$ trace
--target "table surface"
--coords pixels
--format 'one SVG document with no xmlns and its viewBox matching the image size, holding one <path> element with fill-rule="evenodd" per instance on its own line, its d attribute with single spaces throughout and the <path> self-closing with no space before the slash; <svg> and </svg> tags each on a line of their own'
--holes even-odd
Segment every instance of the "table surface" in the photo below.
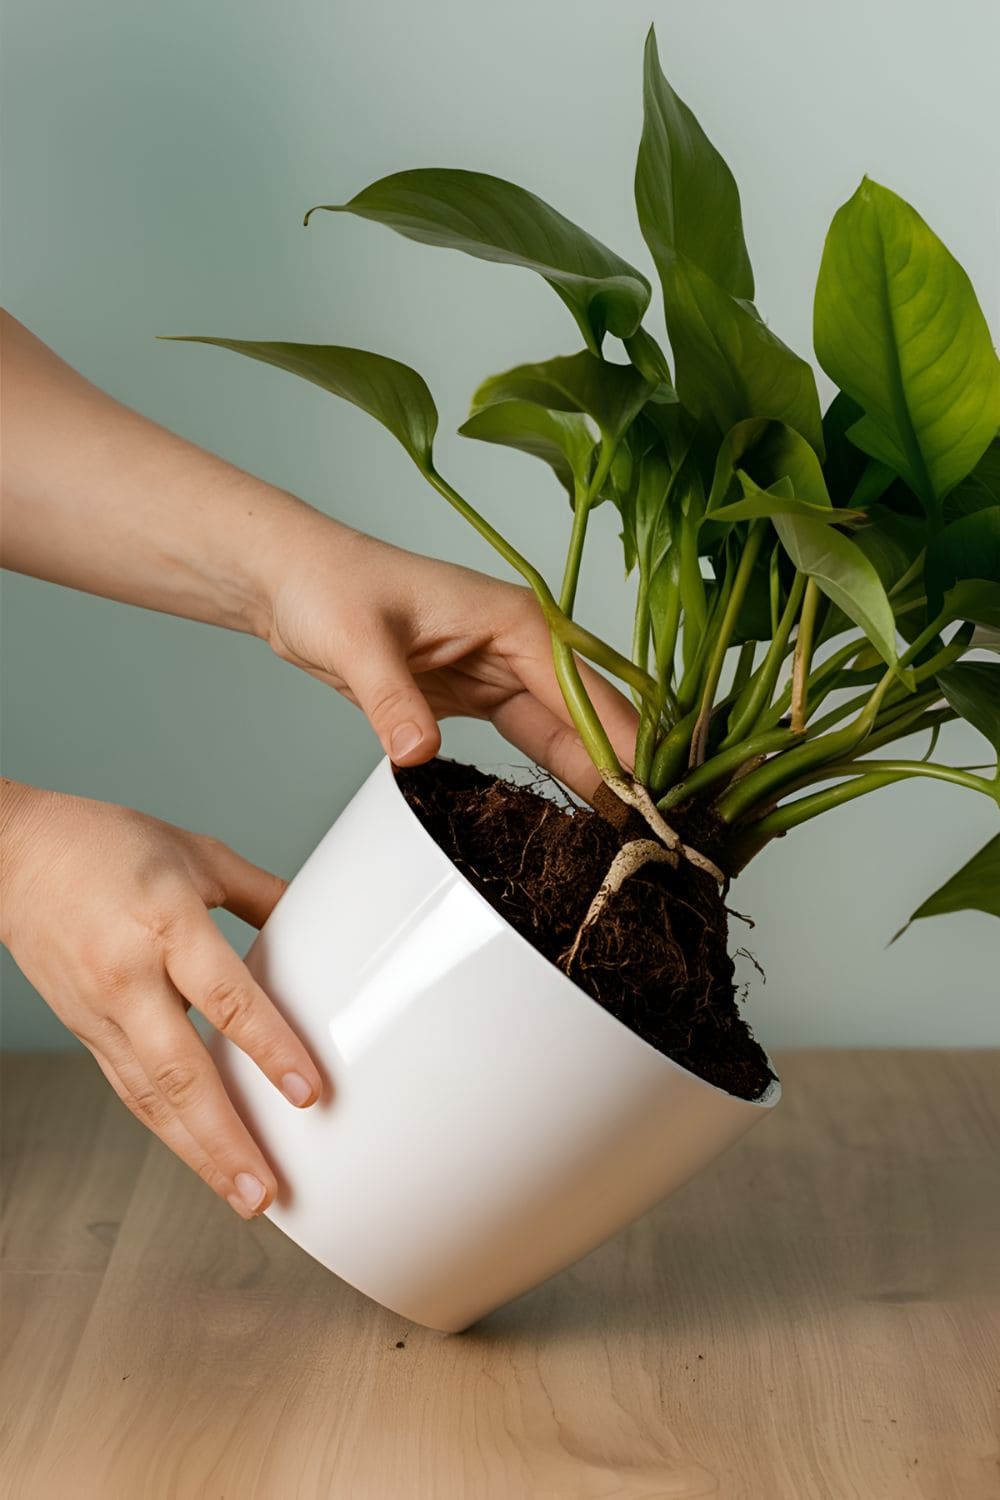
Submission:
<svg viewBox="0 0 1000 1500">
<path fill-rule="evenodd" d="M 1000 1483 L 1000 1052 L 793 1052 L 779 1058 L 786 1094 L 776 1113 L 683 1191 L 583 1261 L 463 1335 L 444 1336 L 405 1323 L 334 1278 L 263 1220 L 247 1227 L 126 1113 L 88 1057 L 9 1055 L 5 1061 L 2 1348 L 0 1352 L 0 1493 L 12 1500 L 489 1500 L 715 1497 L 735 1500 L 996 1500 Z"/>
</svg>

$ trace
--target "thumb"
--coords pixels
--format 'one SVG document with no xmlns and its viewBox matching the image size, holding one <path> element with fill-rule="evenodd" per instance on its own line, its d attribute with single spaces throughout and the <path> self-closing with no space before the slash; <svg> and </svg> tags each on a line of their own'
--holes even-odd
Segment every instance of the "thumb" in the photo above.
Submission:
<svg viewBox="0 0 1000 1500">
<path fill-rule="evenodd" d="M 425 697 L 418 687 L 401 652 L 383 646 L 379 652 L 366 654 L 351 673 L 350 687 L 361 708 L 368 718 L 383 747 L 393 762 L 399 765 L 417 765 L 431 759 L 439 751 L 441 739 L 437 721 Z"/>
</svg>

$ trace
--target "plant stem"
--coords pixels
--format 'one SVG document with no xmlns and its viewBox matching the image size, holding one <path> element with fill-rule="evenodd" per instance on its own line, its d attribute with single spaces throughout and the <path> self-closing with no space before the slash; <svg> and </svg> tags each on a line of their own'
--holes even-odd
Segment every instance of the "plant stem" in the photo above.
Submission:
<svg viewBox="0 0 1000 1500">
<path fill-rule="evenodd" d="M 797 800 L 774 811 L 753 825 L 753 837 L 766 839 L 780 835 L 832 809 L 867 793 L 915 775 L 927 774 L 946 781 L 952 781 L 984 793 L 995 801 L 997 795 L 993 785 L 981 778 L 946 767 L 931 767 L 922 762 L 873 761 L 868 763 L 873 769 L 839 785 Z M 863 763 L 856 763 L 854 769 L 860 772 Z"/>
<path fill-rule="evenodd" d="M 568 553 L 565 565 L 558 607 L 567 615 L 571 615 L 574 605 L 590 509 L 590 496 L 588 490 L 578 485 L 575 490 L 573 512 L 573 520 Z"/>
<path fill-rule="evenodd" d="M 765 531 L 766 521 L 755 521 L 751 526 L 742 552 L 725 609 L 708 663 L 699 712 L 693 732 L 690 753 L 690 765 L 695 766 L 704 762 L 709 728 L 715 695 L 732 634 L 735 628 Z"/>
<path fill-rule="evenodd" d="M 984 793 L 996 800 L 997 792 L 993 783 L 967 770 L 927 761 L 916 761 L 905 759 L 860 759 L 841 762 L 830 762 L 823 767 L 821 775 L 813 779 L 832 779 L 843 776 L 889 773 L 905 778 L 922 776 L 951 783 Z"/>
<path fill-rule="evenodd" d="M 654 697 L 656 685 L 651 676 L 592 632 L 570 618 L 561 610 L 542 575 L 477 511 L 436 471 L 430 470 L 424 475 L 432 485 L 529 585 L 538 600 L 550 630 L 556 638 L 579 654 L 601 666 L 627 684 L 634 687 L 645 697 Z"/>
<path fill-rule="evenodd" d="M 795 647 L 791 694 L 791 726 L 798 734 L 805 731 L 807 715 L 807 691 L 812 655 L 817 612 L 821 595 L 815 579 L 809 578 L 806 586 Z"/>
<path fill-rule="evenodd" d="M 757 640 L 750 639 L 743 642 L 740 648 L 729 695 L 734 696 L 741 692 L 752 677 L 757 646 Z"/>
<path fill-rule="evenodd" d="M 581 630 L 559 609 L 542 575 L 446 481 L 435 470 L 428 470 L 426 476 L 435 488 L 494 548 L 531 586 L 541 606 L 553 637 L 553 657 L 555 673 L 572 720 L 595 767 L 603 776 L 622 777 L 622 768 L 583 683 L 573 652 L 574 639 L 580 640 Z M 591 636 L 588 643 L 599 648 L 595 658 L 601 662 L 618 655 Z M 641 674 L 653 691 L 655 686 L 646 674 Z"/>
<path fill-rule="evenodd" d="M 696 710 L 690 709 L 673 727 L 657 747 L 653 760 L 649 783 L 654 791 L 670 785 L 687 760 L 690 738 L 696 718 Z"/>
<path fill-rule="evenodd" d="M 761 756 L 769 755 L 787 748 L 800 738 L 789 729 L 773 729 L 747 739 L 735 746 L 716 754 L 674 786 L 658 802 L 658 807 L 665 812 L 729 778 L 743 766 Z"/>
<path fill-rule="evenodd" d="M 758 717 L 769 707 L 785 656 L 789 638 L 800 608 L 807 581 L 805 574 L 797 573 L 790 589 L 789 595 L 763 662 L 751 680 L 745 693 L 735 706 L 729 730 L 721 745 L 724 749 L 742 740 L 749 731 L 758 727 Z"/>
<path fill-rule="evenodd" d="M 778 788 L 806 772 L 832 759 L 848 755 L 864 741 L 874 725 L 882 701 L 894 675 L 889 670 L 875 688 L 862 712 L 842 730 L 810 740 L 774 757 L 762 766 L 728 788 L 716 804 L 716 811 L 724 822 L 731 823 L 751 813 L 755 805 L 774 796 Z"/>
<path fill-rule="evenodd" d="M 562 583 L 559 604 L 562 611 L 571 616 L 574 606 L 584 544 L 589 517 L 594 501 L 607 477 L 618 445 L 603 439 L 593 474 L 585 487 L 577 483 L 574 488 L 573 519 L 570 542 Z"/>
<path fill-rule="evenodd" d="M 632 655 L 634 661 L 643 671 L 647 669 L 650 633 L 649 582 L 645 569 L 640 568 L 633 628 Z"/>
</svg>

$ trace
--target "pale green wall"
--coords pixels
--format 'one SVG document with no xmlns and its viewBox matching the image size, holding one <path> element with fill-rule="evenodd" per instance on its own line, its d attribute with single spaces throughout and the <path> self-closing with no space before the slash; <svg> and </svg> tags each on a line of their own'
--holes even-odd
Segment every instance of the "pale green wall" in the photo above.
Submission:
<svg viewBox="0 0 1000 1500">
<path fill-rule="evenodd" d="M 812 284 L 826 222 L 865 170 L 911 198 L 967 265 L 994 320 L 998 300 L 994 70 L 1000 42 L 996 0 L 873 0 L 646 3 L 605 0 L 366 0 L 5 0 L 4 301 L 98 384 L 185 435 L 384 537 L 489 569 L 492 556 L 422 484 L 387 435 L 314 389 L 216 352 L 154 344 L 159 331 L 362 343 L 416 363 L 430 379 L 451 428 L 477 378 L 523 358 L 574 350 L 576 332 L 557 298 L 529 275 L 414 246 L 361 221 L 322 219 L 305 233 L 300 214 L 312 202 L 341 199 L 383 172 L 424 163 L 462 165 L 514 176 L 642 265 L 644 252 L 631 212 L 631 164 L 639 128 L 639 56 L 648 20 L 656 19 L 666 67 L 733 165 L 742 186 L 762 309 L 788 340 L 807 347 Z M 5 584 L 4 756 L 12 776 L 130 804 L 224 837 L 260 862 L 291 873 L 376 757 L 374 739 L 352 708 L 247 640 L 11 577 Z M 911 786 L 859 804 L 776 848 L 736 888 L 734 904 L 758 918 L 751 943 L 769 974 L 751 1013 L 768 1044 L 998 1042 L 998 926 L 979 914 L 928 922 L 887 952 L 885 941 L 921 897 L 985 839 L 989 814 L 961 790 Z M 561 500 L 527 459 L 445 439 L 441 457 L 519 544 L 553 571 L 566 515 Z M 626 632 L 611 516 L 601 515 L 582 597 L 584 614 L 609 634 Z M 7 1045 L 62 1045 L 68 1038 L 10 964 L 3 970 Z M 503 758 L 481 727 L 448 730 L 453 752 Z M 948 748 L 973 761 L 981 751 L 973 733 L 952 732 Z"/>
</svg>

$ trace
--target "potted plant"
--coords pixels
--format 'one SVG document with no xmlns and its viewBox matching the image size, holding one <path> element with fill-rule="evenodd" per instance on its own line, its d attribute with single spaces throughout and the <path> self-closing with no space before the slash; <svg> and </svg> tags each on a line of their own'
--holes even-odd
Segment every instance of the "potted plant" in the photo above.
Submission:
<svg viewBox="0 0 1000 1500">
<path fill-rule="evenodd" d="M 442 762 L 397 775 L 383 762 L 310 858 L 261 934 L 248 961 L 329 1070 L 331 1089 L 316 1111 L 289 1111 L 243 1056 L 218 1038 L 217 1061 L 283 1180 L 271 1217 L 321 1260 L 396 1310 L 432 1326 L 456 1330 L 568 1263 L 666 1194 L 764 1115 L 780 1094 L 771 1067 L 738 1013 L 727 941 L 727 887 L 749 860 L 808 820 L 905 778 L 956 782 L 983 800 L 984 825 L 1000 804 L 1000 666 L 978 652 L 1000 638 L 1000 366 L 969 278 L 912 206 L 868 178 L 832 219 L 815 290 L 815 354 L 838 391 L 822 413 L 813 371 L 757 313 L 737 187 L 727 166 L 661 72 L 652 31 L 644 60 L 644 121 L 634 181 L 639 222 L 660 281 L 671 360 L 644 323 L 652 291 L 645 275 L 537 197 L 505 180 L 450 168 L 401 171 L 326 209 L 381 222 L 408 238 L 535 270 L 567 305 L 584 347 L 489 377 L 474 394 L 463 436 L 519 449 L 547 463 L 568 497 L 566 569 L 554 586 L 440 472 L 433 451 L 438 414 L 424 379 L 392 358 L 342 346 L 201 338 L 298 374 L 370 413 L 394 435 L 430 484 L 532 588 L 551 631 L 556 677 L 603 787 L 594 812 Z M 575 618 L 576 590 L 591 512 L 602 503 L 618 508 L 627 574 L 636 578 L 633 649 L 621 654 Z M 968 908 L 1000 915 L 1000 835 L 995 833 L 912 917 Z M 633 691 L 640 722 L 631 765 L 616 756 L 578 672 L 583 656 Z M 989 766 L 958 767 L 933 758 L 941 725 L 964 717 L 991 745 Z"/>
</svg>

